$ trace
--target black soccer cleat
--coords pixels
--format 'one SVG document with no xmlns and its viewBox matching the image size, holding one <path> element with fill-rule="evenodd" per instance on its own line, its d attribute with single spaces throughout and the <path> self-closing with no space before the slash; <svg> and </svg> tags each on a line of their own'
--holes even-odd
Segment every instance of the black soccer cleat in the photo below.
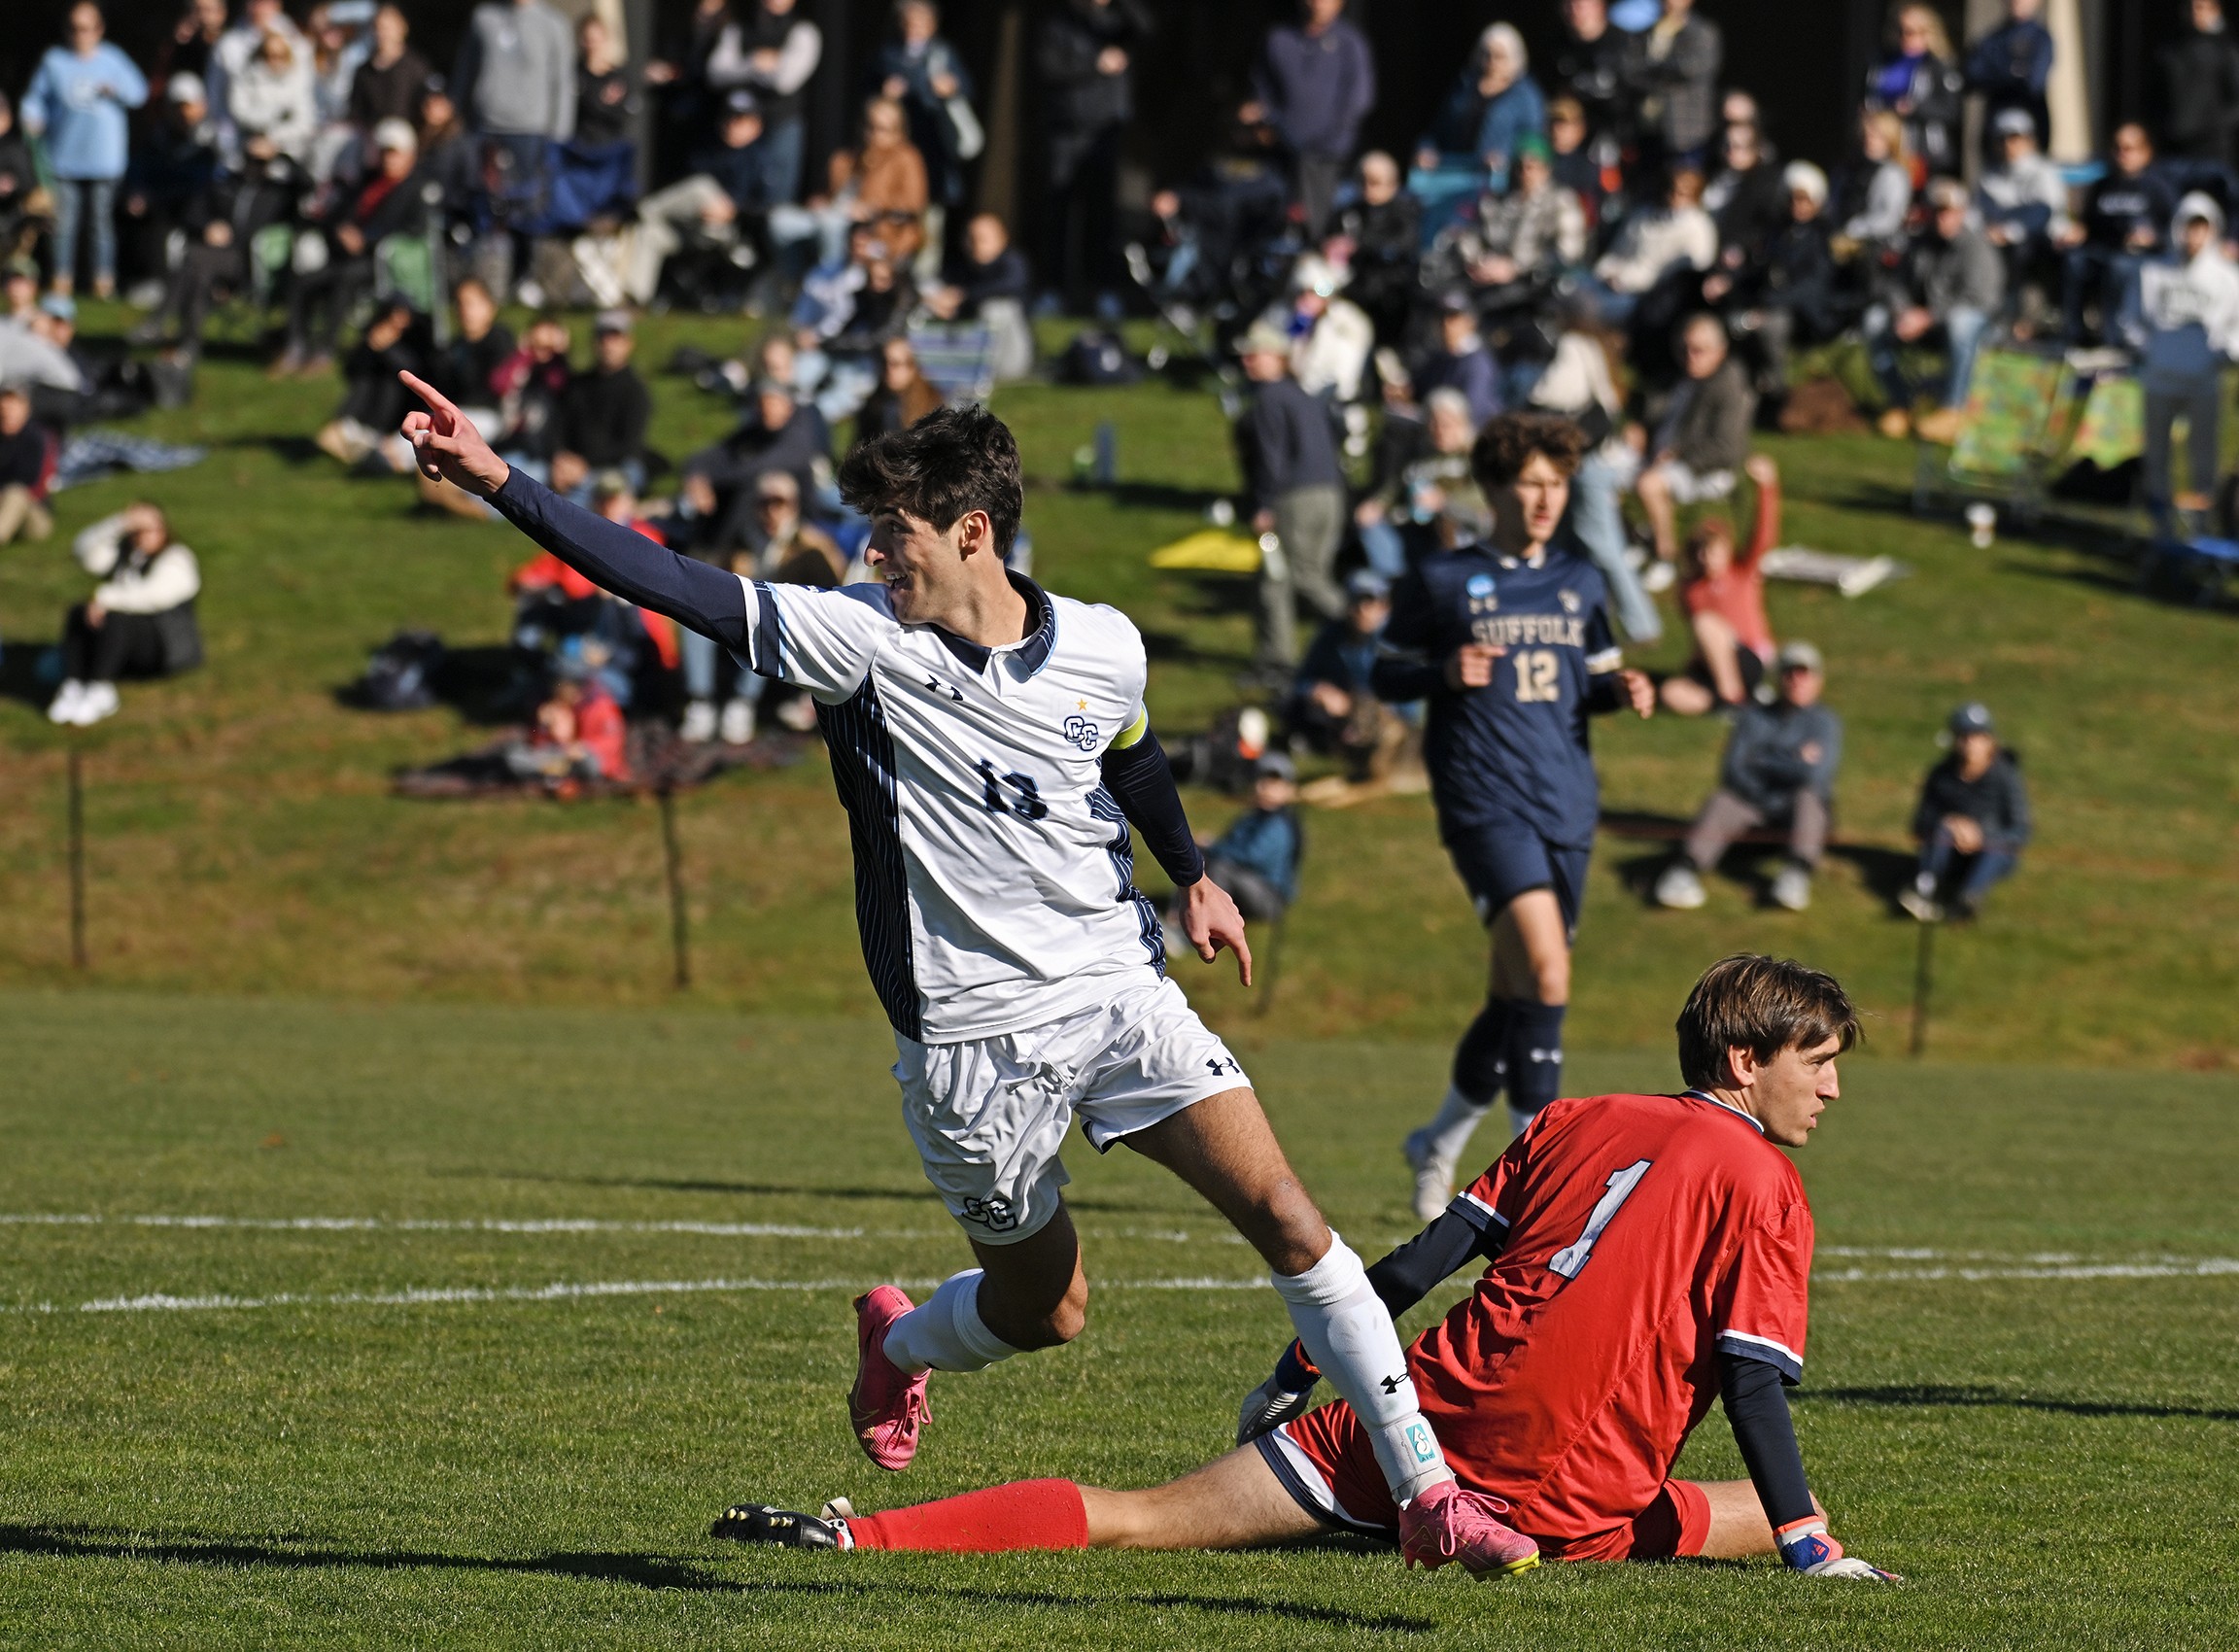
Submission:
<svg viewBox="0 0 2239 1652">
<path fill-rule="evenodd" d="M 710 1536 L 743 1542 L 806 1549 L 843 1549 L 851 1547 L 841 1522 L 760 1504 L 741 1503 L 729 1506 L 710 1529 Z"/>
</svg>

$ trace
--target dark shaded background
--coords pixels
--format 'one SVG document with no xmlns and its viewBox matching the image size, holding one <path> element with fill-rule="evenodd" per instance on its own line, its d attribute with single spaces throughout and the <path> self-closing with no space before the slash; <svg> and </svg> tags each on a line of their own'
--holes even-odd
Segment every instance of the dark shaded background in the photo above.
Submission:
<svg viewBox="0 0 2239 1652">
<path fill-rule="evenodd" d="M 1882 0 L 1701 0 L 1701 12 L 1720 24 L 1726 40 L 1725 84 L 1754 92 L 1781 154 L 1832 163 L 1842 157 L 1866 70 L 1879 47 Z M 1295 14 L 1288 0 L 1146 0 L 1161 30 L 1138 60 L 1138 119 L 1130 137 L 1131 180 L 1140 191 L 1186 174 L 1206 154 L 1225 108 L 1241 100 L 1252 56 L 1268 24 Z M 1377 53 L 1381 98 L 1363 135 L 1366 144 L 1404 153 L 1487 23 L 1504 17 L 1522 31 L 1536 60 L 1552 52 L 1557 27 L 1556 0 L 1500 5 L 1487 0 L 1356 0 L 1350 12 L 1369 34 Z M 980 85 L 978 104 L 992 140 L 980 165 L 979 199 L 1030 224 L 1035 202 L 1036 114 L 1031 59 L 1035 22 L 1062 0 L 949 0 L 943 30 L 961 51 Z M 2103 140 L 2113 121 L 2150 115 L 2153 52 L 2182 27 L 2181 0 L 2084 0 L 2094 135 Z M 811 157 L 848 141 L 870 53 L 891 29 L 890 0 L 803 0 L 826 35 L 826 67 L 812 86 Z M 57 40 L 69 0 L 10 0 L 0 42 L 0 86 L 19 94 L 47 44 Z M 168 0 L 117 0 L 107 7 L 112 37 L 148 69 L 155 66 L 182 7 Z M 472 8 L 469 0 L 404 0 L 417 45 L 445 68 Z M 1018 44 L 1015 141 L 1006 143 L 996 75 L 1008 17 Z M 679 30 L 692 0 L 624 0 L 648 9 L 663 41 Z M 1953 39 L 1964 38 L 1962 0 L 1942 3 Z M 289 8 L 300 17 L 310 0 L 295 0 Z"/>
</svg>

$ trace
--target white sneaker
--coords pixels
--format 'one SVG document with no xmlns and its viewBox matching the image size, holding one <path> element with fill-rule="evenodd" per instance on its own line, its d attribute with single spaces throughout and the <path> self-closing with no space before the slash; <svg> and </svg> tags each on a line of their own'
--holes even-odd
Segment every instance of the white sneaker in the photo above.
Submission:
<svg viewBox="0 0 2239 1652">
<path fill-rule="evenodd" d="M 1418 1219 L 1426 1223 L 1433 1222 L 1446 1211 L 1453 1198 L 1452 1166 L 1437 1158 L 1433 1153 L 1428 1128 L 1420 1128 L 1410 1134 L 1403 1143 L 1403 1152 L 1414 1176 L 1413 1208 Z"/>
<path fill-rule="evenodd" d="M 1669 591 L 1675 583 L 1676 573 L 1672 564 L 1659 560 L 1649 564 L 1641 575 L 1642 588 L 1649 594 L 1656 595 Z"/>
<path fill-rule="evenodd" d="M 1810 901 L 1811 875 L 1807 868 L 1793 862 L 1783 867 L 1773 881 L 1771 895 L 1774 903 L 1788 911 L 1799 912 L 1808 909 Z"/>
<path fill-rule="evenodd" d="M 1692 866 L 1679 862 L 1669 867 L 1659 878 L 1654 888 L 1654 898 L 1660 907 L 1690 911 L 1705 904 L 1706 894 L 1699 875 Z"/>
<path fill-rule="evenodd" d="M 703 743 L 713 738 L 717 729 L 717 713 L 712 702 L 704 700 L 694 700 L 688 703 L 679 730 L 679 738 L 686 742 Z"/>
<path fill-rule="evenodd" d="M 1898 897 L 1899 905 L 1919 922 L 1932 923 L 1940 921 L 1944 915 L 1943 908 L 1931 895 L 1914 887 L 1904 890 Z"/>
<path fill-rule="evenodd" d="M 780 706 L 776 716 L 782 725 L 798 733 L 807 734 L 817 727 L 815 704 L 809 695 L 802 694 L 788 701 Z"/>
<path fill-rule="evenodd" d="M 86 690 L 86 684 L 76 679 L 68 679 L 62 683 L 49 709 L 48 716 L 52 723 L 68 726 L 76 724 Z"/>
<path fill-rule="evenodd" d="M 86 685 L 73 721 L 80 726 L 89 726 L 114 714 L 121 708 L 121 700 L 114 683 L 94 682 Z"/>
<path fill-rule="evenodd" d="M 743 745 L 754 740 L 756 728 L 756 710 L 753 703 L 743 698 L 734 698 L 723 706 L 720 718 L 719 737 L 722 742 L 731 745 Z"/>
</svg>

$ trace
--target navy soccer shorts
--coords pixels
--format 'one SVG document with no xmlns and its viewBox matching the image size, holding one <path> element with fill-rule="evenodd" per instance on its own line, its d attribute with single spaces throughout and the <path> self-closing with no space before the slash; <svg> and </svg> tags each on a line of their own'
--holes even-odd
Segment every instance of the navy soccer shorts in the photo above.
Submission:
<svg viewBox="0 0 2239 1652">
<path fill-rule="evenodd" d="M 1445 833 L 1445 842 L 1457 870 L 1477 908 L 1480 919 L 1488 925 L 1516 895 L 1541 886 L 1552 890 L 1559 904 L 1568 940 L 1574 940 L 1591 848 L 1567 846 L 1547 841 L 1530 824 L 1510 815 L 1493 821 L 1455 826 Z"/>
</svg>

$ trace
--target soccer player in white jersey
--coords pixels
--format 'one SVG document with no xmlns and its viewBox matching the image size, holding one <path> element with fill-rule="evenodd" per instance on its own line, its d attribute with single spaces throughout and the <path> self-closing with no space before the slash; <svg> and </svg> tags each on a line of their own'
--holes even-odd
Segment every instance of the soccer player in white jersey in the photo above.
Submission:
<svg viewBox="0 0 2239 1652">
<path fill-rule="evenodd" d="M 1075 1117 L 1099 1151 L 1120 1140 L 1194 1187 L 1262 1254 L 1307 1354 L 1361 1417 L 1399 1515 L 1403 1550 L 1414 1560 L 1493 1574 L 1530 1564 L 1534 1546 L 1493 1518 L 1507 1505 L 1458 1485 L 1421 1410 L 1395 1329 L 1357 1255 L 1331 1231 L 1291 1169 L 1237 1061 L 1166 979 L 1159 918 L 1132 882 L 1131 822 L 1181 890 L 1184 931 L 1206 962 L 1229 946 L 1250 981 L 1244 926 L 1231 901 L 1209 880 L 1142 702 L 1148 667 L 1139 634 L 1119 611 L 1051 596 L 1005 568 L 1023 503 L 1016 445 L 1001 422 L 981 409 L 946 410 L 857 449 L 841 469 L 843 494 L 874 523 L 867 558 L 883 582 L 830 591 L 752 582 L 672 553 L 559 497 L 498 458 L 452 403 L 409 373 L 402 380 L 430 408 L 403 421 L 422 470 L 487 499 L 527 535 L 605 588 L 713 637 L 759 673 L 805 687 L 814 701 L 853 836 L 858 923 L 870 977 L 895 1032 L 905 1115 L 929 1178 L 966 1232 L 981 1266 L 952 1276 L 920 1307 L 890 1286 L 857 1299 L 859 1366 L 850 1404 L 857 1436 L 874 1463 L 900 1470 L 915 1454 L 929 1370 L 969 1371 L 1079 1335 L 1088 1296 L 1057 1152 Z"/>
</svg>

